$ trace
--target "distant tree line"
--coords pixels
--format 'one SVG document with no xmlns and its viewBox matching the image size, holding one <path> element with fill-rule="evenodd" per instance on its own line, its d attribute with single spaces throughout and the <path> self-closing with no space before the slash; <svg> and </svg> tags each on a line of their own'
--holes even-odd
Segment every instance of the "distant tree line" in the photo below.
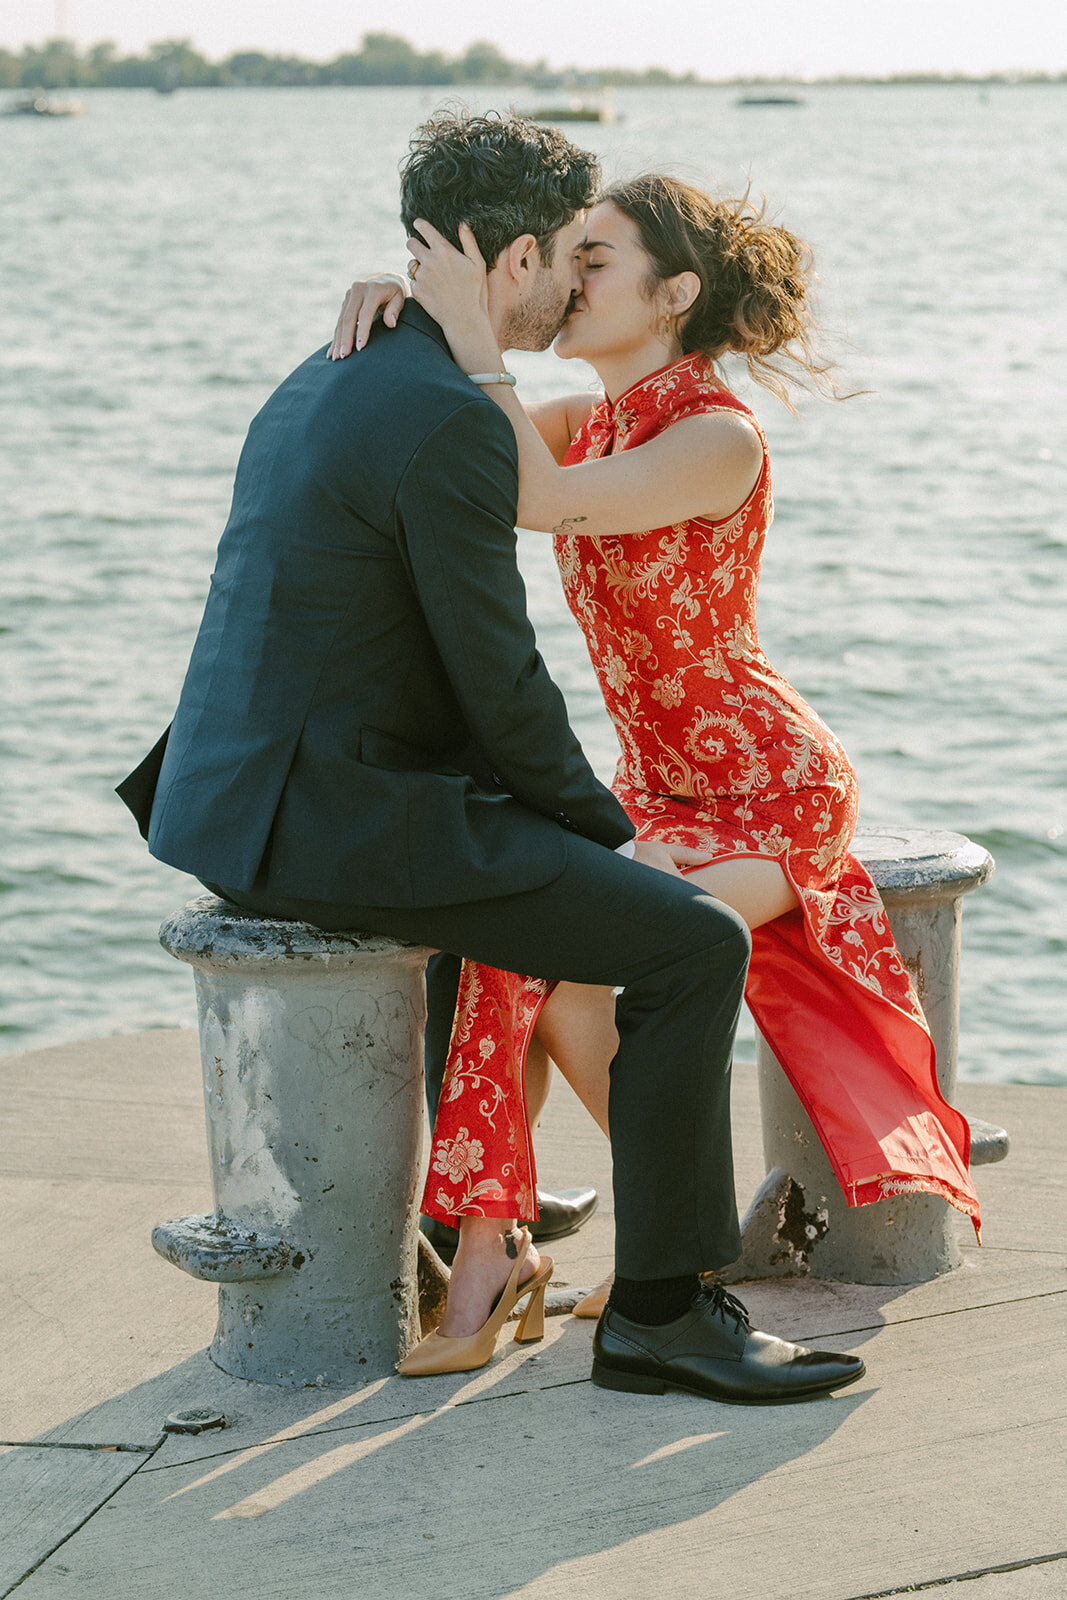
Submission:
<svg viewBox="0 0 1067 1600">
<path fill-rule="evenodd" d="M 680 76 L 656 65 L 642 71 L 613 68 L 584 71 L 551 69 L 544 59 L 531 64 L 511 61 L 491 42 L 477 41 L 453 58 L 439 51 L 419 52 L 403 37 L 385 32 L 367 32 L 358 49 L 321 64 L 291 56 L 241 50 L 214 64 L 201 55 L 187 39 L 169 39 L 151 45 L 144 56 L 120 55 L 114 42 L 100 42 L 81 52 L 73 41 L 57 38 L 15 53 L 0 47 L 0 89 L 123 87 L 170 89 L 180 87 L 356 85 L 441 87 L 486 84 L 528 84 L 547 89 L 579 90 L 611 86 L 662 86 L 719 82 L 741 87 L 795 81 L 784 77 L 743 76 L 711 80 L 690 72 Z M 1065 73 L 1011 72 L 974 75 L 930 72 L 868 78 L 845 75 L 820 80 L 836 84 L 895 83 L 933 84 L 1065 81 Z"/>
<path fill-rule="evenodd" d="M 434 86 L 523 83 L 539 77 L 562 85 L 575 74 L 553 73 L 544 60 L 531 65 L 509 61 L 493 43 L 478 41 L 453 58 L 439 51 L 419 52 L 401 36 L 383 32 L 365 33 L 358 51 L 343 54 L 324 64 L 289 56 L 243 50 L 212 64 L 185 39 L 164 40 L 150 46 L 145 56 L 120 55 L 114 42 L 97 43 L 81 53 L 72 41 L 56 38 L 40 46 L 27 46 L 18 54 L 0 48 L 0 88 L 185 87 L 328 85 L 415 85 Z M 617 84 L 659 85 L 699 82 L 694 72 L 679 76 L 655 66 L 643 72 L 613 69 L 578 75 L 582 86 Z"/>
</svg>

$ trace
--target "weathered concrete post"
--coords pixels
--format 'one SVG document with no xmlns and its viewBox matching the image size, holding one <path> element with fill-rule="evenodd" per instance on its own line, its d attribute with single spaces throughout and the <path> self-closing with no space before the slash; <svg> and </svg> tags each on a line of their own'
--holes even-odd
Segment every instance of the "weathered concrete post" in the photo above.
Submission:
<svg viewBox="0 0 1067 1600">
<path fill-rule="evenodd" d="M 730 1279 L 807 1274 L 818 1277 L 879 1284 L 925 1281 L 957 1266 L 961 1260 L 950 1208 L 940 1197 L 918 1194 L 900 1196 L 860 1208 L 849 1208 L 809 1118 L 766 1041 L 757 1031 L 757 1063 L 764 1151 L 768 1175 L 742 1222 L 743 1256 L 724 1275 Z M 989 879 L 995 866 L 987 850 L 958 834 L 942 830 L 869 828 L 856 835 L 852 851 L 866 865 L 882 897 L 897 946 L 914 981 L 934 1041 L 941 1089 L 947 1099 L 954 1100 L 957 1072 L 962 898 Z M 1000 1159 L 1007 1153 L 1007 1134 L 986 1124 L 972 1123 L 972 1165 Z"/>
<path fill-rule="evenodd" d="M 152 1235 L 155 1249 L 191 1275 L 219 1284 L 219 1322 L 210 1353 L 220 1367 L 239 1377 L 279 1385 L 351 1385 L 387 1372 L 419 1334 L 416 1265 L 419 1161 L 423 1115 L 422 1035 L 425 1016 L 424 968 L 430 951 L 378 936 L 323 932 L 306 924 L 259 919 L 207 894 L 164 923 L 159 939 L 171 954 L 194 967 L 215 1212 L 159 1224 Z"/>
</svg>

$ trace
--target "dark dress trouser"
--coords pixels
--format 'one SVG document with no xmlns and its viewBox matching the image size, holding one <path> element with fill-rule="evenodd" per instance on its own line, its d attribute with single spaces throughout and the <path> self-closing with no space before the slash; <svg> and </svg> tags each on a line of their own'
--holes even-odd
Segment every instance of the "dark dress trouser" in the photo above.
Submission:
<svg viewBox="0 0 1067 1600">
<path fill-rule="evenodd" d="M 731 1057 L 750 945 L 748 931 L 739 917 L 694 884 L 621 857 L 577 835 L 568 834 L 566 867 L 552 883 L 520 894 L 441 907 L 389 908 L 301 900 L 258 889 L 246 891 L 207 886 L 254 914 L 309 921 L 325 929 L 355 928 L 462 954 L 509 971 L 623 988 L 615 1011 L 620 1043 L 611 1071 L 609 1114 L 613 1160 L 617 1272 L 632 1279 L 664 1278 L 713 1269 L 735 1260 L 740 1253 L 731 1146 L 729 1094 Z"/>
<path fill-rule="evenodd" d="M 462 957 L 443 950 L 429 960 L 426 971 L 427 1017 L 425 1032 L 425 1081 L 427 1105 L 431 1128 L 435 1122 L 448 1056 L 462 965 Z"/>
</svg>

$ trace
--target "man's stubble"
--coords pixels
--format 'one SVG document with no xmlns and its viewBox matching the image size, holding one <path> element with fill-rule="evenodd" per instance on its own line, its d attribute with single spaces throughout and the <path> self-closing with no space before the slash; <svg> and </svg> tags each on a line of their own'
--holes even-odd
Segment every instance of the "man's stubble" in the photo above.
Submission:
<svg viewBox="0 0 1067 1600">
<path fill-rule="evenodd" d="M 529 297 L 512 312 L 504 333 L 504 348 L 543 351 L 549 348 L 564 325 L 571 303 L 570 289 L 562 288 L 549 271 L 542 269 Z"/>
</svg>

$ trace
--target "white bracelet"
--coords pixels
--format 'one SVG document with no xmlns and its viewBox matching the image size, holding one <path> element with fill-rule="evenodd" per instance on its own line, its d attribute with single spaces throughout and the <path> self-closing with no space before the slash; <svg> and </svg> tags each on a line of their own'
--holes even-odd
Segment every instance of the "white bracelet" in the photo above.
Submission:
<svg viewBox="0 0 1067 1600">
<path fill-rule="evenodd" d="M 473 373 L 467 375 L 472 382 L 479 385 L 507 384 L 514 387 L 517 383 L 516 376 L 506 371 L 487 373 Z"/>
</svg>

